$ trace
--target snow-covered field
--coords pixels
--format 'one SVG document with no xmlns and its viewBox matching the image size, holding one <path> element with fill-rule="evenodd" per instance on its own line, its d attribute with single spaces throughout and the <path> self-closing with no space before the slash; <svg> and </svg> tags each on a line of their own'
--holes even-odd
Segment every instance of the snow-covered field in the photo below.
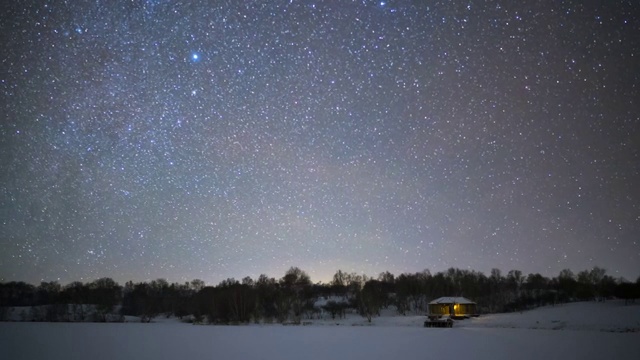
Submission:
<svg viewBox="0 0 640 360">
<path fill-rule="evenodd" d="M 466 327 L 516 328 L 532 329 L 573 330 L 613 332 L 635 332 L 640 334 L 640 304 L 624 305 L 624 301 L 610 301 L 606 302 L 583 302 L 544 307 L 521 313 L 494 314 L 472 319 L 468 322 L 459 323 Z"/>
<path fill-rule="evenodd" d="M 196 326 L 165 319 L 151 324 L 129 323 L 0 323 L 0 359 L 184 359 L 445 359 L 640 359 L 640 305 L 625 306 L 618 302 L 605 303 L 580 303 L 538 309 L 522 313 L 489 315 L 474 319 L 458 321 L 452 329 L 426 328 L 421 327 L 424 317 L 385 316 L 374 319 L 372 326 L 353 326 L 367 323 L 353 316 L 338 322 L 339 326 L 328 320 L 316 321 L 307 326 L 259 325 L 237 326 Z"/>
</svg>

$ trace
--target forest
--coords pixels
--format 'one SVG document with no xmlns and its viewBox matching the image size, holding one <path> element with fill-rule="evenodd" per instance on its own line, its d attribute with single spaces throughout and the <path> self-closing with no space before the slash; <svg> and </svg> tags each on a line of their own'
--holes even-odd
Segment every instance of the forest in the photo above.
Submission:
<svg viewBox="0 0 640 360">
<path fill-rule="evenodd" d="M 124 321 L 129 316 L 147 323 L 160 316 L 175 316 L 186 322 L 209 324 L 274 323 L 299 324 L 305 320 L 324 317 L 341 318 L 348 312 L 357 313 L 371 321 L 384 309 L 392 309 L 399 315 L 426 315 L 429 301 L 442 296 L 463 296 L 476 302 L 480 314 L 521 311 L 541 306 L 578 301 L 604 301 L 616 298 L 629 303 L 640 297 L 640 276 L 635 283 L 608 275 L 605 269 L 597 267 L 574 274 L 570 269 L 562 270 L 557 277 L 550 278 L 537 274 L 524 275 L 520 270 L 512 270 L 505 274 L 494 268 L 488 276 L 476 271 L 453 268 L 433 274 L 428 270 L 415 273 L 403 273 L 397 276 L 387 271 L 374 277 L 338 270 L 329 283 L 313 283 L 306 272 L 297 267 L 292 267 L 279 279 L 262 274 L 256 280 L 248 276 L 240 280 L 229 278 L 214 286 L 208 286 L 201 280 L 179 283 L 170 283 L 163 279 L 135 283 L 131 281 L 121 285 L 110 278 L 102 278 L 86 283 L 76 281 L 63 286 L 57 282 L 41 282 L 38 286 L 16 281 L 0 283 L 0 321 L 9 321 L 9 309 L 23 307 L 18 320 L 25 321 L 101 322 Z"/>
</svg>

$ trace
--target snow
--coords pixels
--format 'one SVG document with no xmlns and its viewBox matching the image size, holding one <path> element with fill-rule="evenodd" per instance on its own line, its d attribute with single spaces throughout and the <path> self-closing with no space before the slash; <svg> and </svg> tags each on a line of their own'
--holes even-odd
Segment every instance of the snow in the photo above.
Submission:
<svg viewBox="0 0 640 360">
<path fill-rule="evenodd" d="M 583 330 L 614 332 L 640 332 L 640 304 L 632 305 L 626 305 L 620 301 L 599 302 L 583 302 L 566 304 L 555 306 L 549 306 L 519 313 L 492 314 L 466 320 L 460 324 L 467 327 L 516 328 L 528 329 Z"/>
<path fill-rule="evenodd" d="M 332 301 L 338 304 L 346 304 L 349 302 L 347 298 L 343 296 L 330 296 L 328 297 L 321 297 L 316 300 L 314 304 L 314 306 L 319 308 L 323 306 L 325 306 L 331 301 Z"/>
<path fill-rule="evenodd" d="M 430 304 L 475 304 L 475 302 L 463 297 L 441 297 L 439 298 L 434 300 L 429 303 Z"/>
<path fill-rule="evenodd" d="M 371 325 L 352 314 L 336 323 L 326 320 L 313 320 L 309 326 L 256 325 L 236 326 L 213 326 L 184 324 L 175 319 L 158 318 L 156 323 L 46 323 L 12 322 L 0 323 L 0 353 L 3 359 L 142 359 L 180 359 L 184 358 L 207 359 L 368 359 L 458 359 L 463 358 L 494 359 L 640 359 L 640 305 L 625 306 L 618 302 L 608 303 L 579 303 L 538 309 L 522 313 L 487 315 L 479 318 L 457 321 L 452 329 L 422 328 L 423 316 L 392 316 L 388 313 L 374 319 Z"/>
</svg>

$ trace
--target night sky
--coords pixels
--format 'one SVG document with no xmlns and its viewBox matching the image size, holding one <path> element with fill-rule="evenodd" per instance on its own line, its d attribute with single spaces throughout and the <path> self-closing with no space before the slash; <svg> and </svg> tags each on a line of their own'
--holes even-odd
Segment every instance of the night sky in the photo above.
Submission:
<svg viewBox="0 0 640 360">
<path fill-rule="evenodd" d="M 328 281 L 337 270 L 360 273 L 442 271 L 452 266 L 489 273 L 492 268 L 555 276 L 566 267 L 576 272 L 599 265 L 610 275 L 635 280 L 640 274 L 640 13 L 637 1 L 194 1 L 3 1 L 0 7 L 0 280 L 57 280 L 64 283 L 110 277 L 119 282 L 164 278 L 180 282 L 198 278 L 212 285 L 228 277 L 267 275 L 280 278 L 291 265 L 307 271 L 313 281 Z"/>
</svg>

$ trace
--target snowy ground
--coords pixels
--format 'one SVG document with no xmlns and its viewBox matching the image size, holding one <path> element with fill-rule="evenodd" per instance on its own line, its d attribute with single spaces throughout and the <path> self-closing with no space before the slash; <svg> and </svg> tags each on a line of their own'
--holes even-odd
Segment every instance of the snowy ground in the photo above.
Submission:
<svg viewBox="0 0 640 360">
<path fill-rule="evenodd" d="M 184 358 L 209 359 L 441 359 L 640 359 L 640 305 L 628 306 L 614 302 L 610 303 L 581 303 L 538 309 L 523 313 L 490 315 L 458 322 L 450 329 L 421 328 L 424 317 L 410 316 L 405 317 L 389 316 L 374 318 L 373 326 L 361 326 L 367 322 L 354 316 L 340 322 L 340 327 L 327 320 L 317 321 L 307 326 L 258 325 L 242 326 L 196 326 L 163 319 L 154 324 L 124 323 L 93 324 L 87 323 L 0 323 L 0 358 L 7 359 L 180 359 Z"/>
<path fill-rule="evenodd" d="M 530 329 L 573 330 L 611 332 L 635 332 L 640 334 L 640 304 L 624 305 L 624 301 L 609 301 L 605 302 L 586 302 L 566 304 L 555 306 L 550 306 L 520 313 L 497 314 L 487 315 L 458 323 L 465 327 L 513 328 Z"/>
</svg>

